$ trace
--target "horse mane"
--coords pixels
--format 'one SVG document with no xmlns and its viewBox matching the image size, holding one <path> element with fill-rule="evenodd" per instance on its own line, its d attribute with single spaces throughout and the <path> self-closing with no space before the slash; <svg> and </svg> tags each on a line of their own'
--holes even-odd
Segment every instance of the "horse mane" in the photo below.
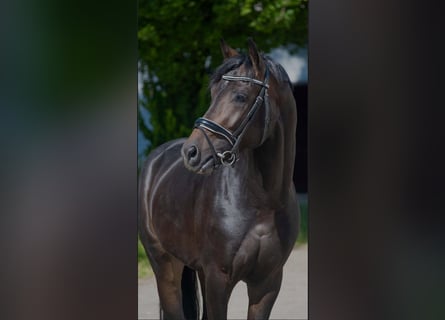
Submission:
<svg viewBox="0 0 445 320">
<path fill-rule="evenodd" d="M 222 76 L 244 64 L 246 65 L 248 72 L 247 77 L 253 77 L 252 65 L 248 55 L 244 54 L 239 54 L 224 61 L 223 64 L 218 67 L 211 76 L 210 80 L 209 87 L 211 87 L 215 84 L 221 80 Z M 266 62 L 272 74 L 276 77 L 278 81 L 283 83 L 287 83 L 292 90 L 292 86 L 288 74 L 280 64 L 276 62 L 270 57 L 264 54 L 261 54 L 262 57 Z"/>
<path fill-rule="evenodd" d="M 271 57 L 263 55 L 262 55 L 265 60 L 266 60 L 268 65 L 272 72 L 279 82 L 286 83 L 292 91 L 292 86 L 291 82 L 287 73 L 282 66 L 282 65 L 274 61 Z"/>
</svg>

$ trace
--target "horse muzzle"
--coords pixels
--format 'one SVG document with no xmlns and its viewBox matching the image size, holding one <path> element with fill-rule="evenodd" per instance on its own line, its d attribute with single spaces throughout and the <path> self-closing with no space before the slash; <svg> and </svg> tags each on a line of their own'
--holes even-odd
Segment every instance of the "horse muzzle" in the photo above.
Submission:
<svg viewBox="0 0 445 320">
<path fill-rule="evenodd" d="M 212 173 L 215 167 L 214 157 L 211 153 L 206 150 L 202 150 L 195 141 L 190 141 L 188 140 L 184 144 L 181 151 L 185 167 L 189 170 L 195 173 L 207 175 Z"/>
<path fill-rule="evenodd" d="M 206 141 L 211 138 L 208 135 L 204 136 L 200 130 L 196 129 L 192 133 L 188 140 L 185 141 L 181 150 L 182 155 L 185 167 L 194 173 L 207 175 L 212 173 L 216 169 L 222 165 L 227 166 L 233 166 L 237 158 L 234 152 L 228 150 L 230 146 L 228 145 L 227 141 L 213 137 L 212 141 Z"/>
</svg>

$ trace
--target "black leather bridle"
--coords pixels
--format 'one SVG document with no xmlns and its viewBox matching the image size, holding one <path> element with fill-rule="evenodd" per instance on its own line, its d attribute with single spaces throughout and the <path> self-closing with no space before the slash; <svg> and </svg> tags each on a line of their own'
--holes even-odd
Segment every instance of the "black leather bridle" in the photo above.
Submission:
<svg viewBox="0 0 445 320">
<path fill-rule="evenodd" d="M 204 135 L 212 151 L 215 167 L 221 164 L 227 166 L 232 166 L 238 158 L 238 149 L 242 138 L 250 124 L 254 116 L 261 105 L 265 104 L 265 126 L 260 144 L 263 143 L 267 136 L 268 127 L 270 120 L 270 109 L 267 92 L 269 77 L 269 69 L 266 63 L 266 67 L 264 81 L 262 81 L 248 77 L 240 76 L 223 75 L 222 79 L 229 81 L 239 81 L 250 82 L 262 87 L 248 113 L 236 130 L 232 132 L 221 125 L 213 121 L 203 117 L 199 118 L 195 121 L 194 127 L 200 130 Z M 232 147 L 231 150 L 227 150 L 222 152 L 217 152 L 213 144 L 209 138 L 206 130 L 222 137 L 228 141 Z"/>
</svg>

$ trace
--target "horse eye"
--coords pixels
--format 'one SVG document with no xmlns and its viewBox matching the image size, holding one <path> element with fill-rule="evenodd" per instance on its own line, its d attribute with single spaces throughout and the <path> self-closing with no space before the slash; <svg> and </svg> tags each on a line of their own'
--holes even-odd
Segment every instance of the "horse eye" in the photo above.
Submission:
<svg viewBox="0 0 445 320">
<path fill-rule="evenodd" d="M 247 100 L 247 99 L 246 95 L 242 94 L 236 94 L 234 98 L 235 102 L 241 103 L 245 103 Z"/>
</svg>

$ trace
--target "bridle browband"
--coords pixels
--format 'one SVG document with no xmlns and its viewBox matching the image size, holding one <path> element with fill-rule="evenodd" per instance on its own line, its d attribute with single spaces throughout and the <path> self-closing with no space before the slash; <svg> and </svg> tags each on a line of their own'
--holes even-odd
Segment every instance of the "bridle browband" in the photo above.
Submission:
<svg viewBox="0 0 445 320">
<path fill-rule="evenodd" d="M 264 104 L 266 105 L 265 127 L 261 141 L 261 145 L 267 137 L 267 130 L 270 120 L 270 108 L 267 93 L 269 77 L 269 69 L 266 63 L 265 77 L 263 81 L 243 76 L 237 76 L 223 75 L 222 78 L 227 81 L 241 81 L 253 83 L 262 87 L 248 113 L 236 130 L 232 132 L 221 125 L 213 121 L 203 117 L 199 118 L 195 121 L 194 127 L 200 130 L 203 134 L 211 149 L 215 161 L 214 164 L 215 167 L 220 164 L 227 166 L 232 166 L 238 158 L 238 149 L 242 138 L 250 124 L 259 107 Z M 222 152 L 217 152 L 206 131 L 206 130 L 222 137 L 227 140 L 232 147 L 231 150 L 227 150 Z"/>
</svg>

